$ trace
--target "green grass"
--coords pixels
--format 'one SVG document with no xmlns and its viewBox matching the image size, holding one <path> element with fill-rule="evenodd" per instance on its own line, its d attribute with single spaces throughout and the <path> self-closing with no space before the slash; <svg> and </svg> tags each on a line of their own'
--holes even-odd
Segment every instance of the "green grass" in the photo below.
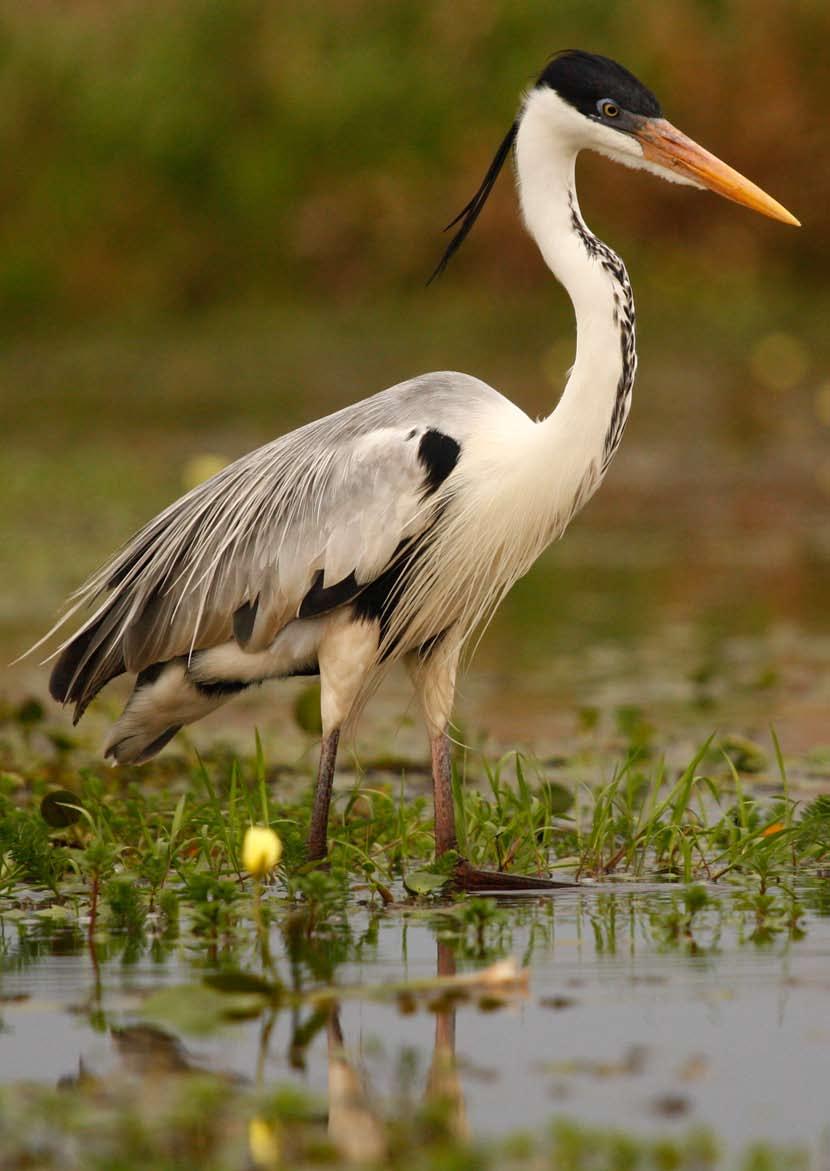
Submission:
<svg viewBox="0 0 830 1171">
<path fill-rule="evenodd" d="M 70 739 L 51 734 L 41 705 L 31 699 L 5 712 L 5 771 L 0 776 L 0 892 L 9 906 L 21 888 L 45 887 L 57 905 L 78 907 L 100 896 L 120 928 L 182 901 L 196 917 L 230 915 L 249 893 L 239 851 L 249 824 L 271 825 L 285 845 L 274 889 L 286 898 L 325 906 L 358 882 L 378 903 L 440 892 L 447 859 L 434 866 L 432 812 L 425 780 L 408 781 L 390 760 L 335 795 L 330 826 L 330 869 L 316 873 L 303 856 L 312 796 L 311 771 L 274 790 L 275 769 L 267 762 L 258 736 L 253 755 L 245 758 L 219 748 L 211 757 L 165 755 L 152 774 L 137 769 L 99 770 Z M 821 796 L 805 804 L 791 798 L 784 759 L 776 739 L 778 785 L 755 795 L 751 770 L 758 767 L 759 750 L 745 742 L 706 740 L 683 769 L 672 771 L 641 739 L 640 725 L 634 724 L 628 752 L 607 782 L 587 784 L 579 758 L 557 769 L 555 782 L 542 764 L 514 752 L 492 763 L 472 752 L 456 753 L 454 787 L 460 851 L 475 865 L 524 873 L 562 872 L 581 880 L 641 880 L 733 886 L 765 898 L 770 889 L 816 872 L 830 857 L 830 801 Z"/>
</svg>

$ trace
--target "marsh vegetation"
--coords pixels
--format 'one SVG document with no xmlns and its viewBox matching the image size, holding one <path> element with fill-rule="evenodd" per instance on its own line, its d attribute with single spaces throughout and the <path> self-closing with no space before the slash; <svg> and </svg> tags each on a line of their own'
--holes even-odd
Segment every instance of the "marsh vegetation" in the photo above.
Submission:
<svg viewBox="0 0 830 1171">
<path fill-rule="evenodd" d="M 455 898 L 434 863 L 426 771 L 378 759 L 342 779 L 333 810 L 330 867 L 305 865 L 302 847 L 310 810 L 310 771 L 289 776 L 269 763 L 258 741 L 253 754 L 171 755 L 149 780 L 138 770 L 104 775 L 30 700 L 5 714 L 4 752 L 27 767 L 2 774 L 0 905 L 4 1074 L 0 1111 L 3 1150 L 53 1168 L 75 1167 L 81 1127 L 85 1165 L 139 1166 L 148 1159 L 221 1168 L 348 1163 L 377 1166 L 654 1167 L 806 1167 L 821 1145 L 828 1044 L 819 1025 L 826 984 L 830 804 L 792 784 L 778 747 L 710 738 L 681 770 L 660 761 L 634 722 L 622 760 L 605 783 L 562 784 L 561 776 L 585 769 L 585 757 L 548 764 L 512 754 L 497 762 L 458 752 L 456 798 L 467 856 L 486 866 L 553 869 L 580 879 L 580 886 L 554 896 Z M 272 827 L 285 847 L 264 886 L 246 873 L 242 839 L 251 823 Z M 753 1059 L 761 1035 L 776 1058 L 738 1085 L 734 1073 Z"/>
</svg>

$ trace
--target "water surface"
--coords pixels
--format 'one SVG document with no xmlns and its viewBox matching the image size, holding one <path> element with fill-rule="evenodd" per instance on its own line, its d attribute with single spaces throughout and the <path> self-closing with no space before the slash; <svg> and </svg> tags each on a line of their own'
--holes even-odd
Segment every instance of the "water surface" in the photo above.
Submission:
<svg viewBox="0 0 830 1171">
<path fill-rule="evenodd" d="M 716 890 L 717 903 L 699 912 L 689 937 L 672 938 L 671 916 L 677 892 L 662 887 L 606 887 L 501 902 L 502 913 L 476 933 L 459 934 L 439 908 L 371 908 L 357 898 L 325 928 L 307 956 L 289 964 L 283 937 L 274 930 L 271 943 L 283 979 L 307 990 L 330 980 L 341 986 L 390 984 L 482 968 L 508 953 L 530 968 L 529 991 L 485 1012 L 471 999 L 452 1004 L 438 997 L 404 1014 L 397 1002 L 347 997 L 315 1033 L 312 1007 L 278 1012 L 265 1042 L 261 1017 L 200 1036 L 155 1019 L 148 1033 L 144 999 L 159 986 L 198 983 L 212 966 L 185 931 L 179 942 L 127 947 L 116 939 L 105 945 L 97 983 L 83 931 L 73 926 L 48 927 L 34 915 L 0 925 L 2 1015 L 0 1079 L 54 1083 L 79 1074 L 149 1076 L 160 1068 L 196 1065 L 254 1082 L 258 1068 L 266 1084 L 297 1083 L 325 1102 L 332 1062 L 346 1062 L 372 1111 L 388 1116 L 428 1094 L 440 1067 L 445 1091 L 449 1077 L 459 1116 L 476 1137 L 537 1129 L 554 1115 L 647 1133 L 707 1126 L 734 1148 L 763 1139 L 818 1148 L 826 1131 L 830 1075 L 830 919 L 825 880 L 817 880 L 799 892 L 805 910 L 796 933 L 778 919 L 779 931 L 759 932 L 756 911 L 743 895 Z M 792 903 L 782 892 L 781 912 Z"/>
</svg>

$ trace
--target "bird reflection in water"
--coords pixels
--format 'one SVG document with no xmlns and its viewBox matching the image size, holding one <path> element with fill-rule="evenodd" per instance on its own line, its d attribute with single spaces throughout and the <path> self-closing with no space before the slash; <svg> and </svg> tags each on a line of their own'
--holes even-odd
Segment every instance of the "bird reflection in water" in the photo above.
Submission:
<svg viewBox="0 0 830 1171">
<path fill-rule="evenodd" d="M 306 1055 L 318 1034 L 325 1032 L 328 1085 L 328 1109 L 304 1109 L 294 1124 L 286 1125 L 277 1115 L 254 1113 L 249 1122 L 248 1148 L 253 1165 L 262 1169 L 278 1166 L 284 1149 L 303 1150 L 309 1142 L 319 1145 L 322 1129 L 340 1158 L 351 1164 L 372 1165 L 391 1157 L 400 1142 L 466 1142 L 470 1135 L 463 1087 L 456 1059 L 456 1013 L 459 1006 L 480 1003 L 490 1008 L 527 995 L 527 972 L 508 959 L 479 970 L 458 973 L 452 944 L 437 941 L 436 975 L 379 987 L 324 987 L 305 994 L 304 1001 L 311 1009 L 306 1019 L 295 1003 L 287 1055 L 290 1066 L 304 1070 Z M 246 1113 L 264 1095 L 282 1088 L 267 1075 L 274 1031 L 286 1008 L 285 1000 L 264 1007 L 259 1017 L 259 1035 L 254 1076 L 249 1079 L 227 1069 L 216 1068 L 206 1056 L 191 1054 L 175 1033 L 157 1025 L 140 1022 L 118 1026 L 108 1021 L 108 1031 L 117 1063 L 104 1077 L 81 1064 L 76 1075 L 60 1079 L 60 1087 L 106 1094 L 115 1103 L 125 1094 L 149 1119 L 172 1101 L 173 1083 L 191 1077 L 207 1079 L 243 1096 L 227 1100 L 228 1111 Z M 373 1088 L 361 1060 L 349 1048 L 341 1019 L 341 1004 L 365 997 L 386 1002 L 391 1012 L 396 999 L 402 1013 L 426 1007 L 434 1017 L 432 1057 L 416 1104 L 406 1092 L 391 1108 Z"/>
<path fill-rule="evenodd" d="M 425 1099 L 441 1109 L 448 1130 L 455 1138 L 466 1139 L 470 1136 L 463 1090 L 456 1060 L 456 1009 L 450 1006 L 435 1012 L 435 1037 L 432 1061 L 427 1082 Z M 456 973 L 455 955 L 447 943 L 437 942 L 437 973 L 439 977 L 453 977 Z"/>
<path fill-rule="evenodd" d="M 386 1129 L 376 1105 L 367 1079 L 349 1057 L 344 1043 L 339 1004 L 331 1009 L 327 1032 L 328 1041 L 329 1137 L 337 1152 L 349 1162 L 365 1164 L 379 1161 L 389 1152 Z M 423 1104 L 431 1121 L 440 1126 L 448 1137 L 464 1141 L 470 1136 L 462 1084 L 456 1061 L 456 999 L 441 993 L 440 999 L 431 1005 L 435 1018 L 433 1054 L 423 1093 Z M 455 956 L 449 944 L 437 942 L 437 975 L 439 979 L 455 977 L 456 973 Z"/>
</svg>

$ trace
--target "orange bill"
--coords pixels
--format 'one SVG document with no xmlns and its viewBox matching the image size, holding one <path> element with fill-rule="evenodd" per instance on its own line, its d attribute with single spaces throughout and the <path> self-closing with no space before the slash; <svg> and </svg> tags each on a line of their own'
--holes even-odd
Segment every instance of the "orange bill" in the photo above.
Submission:
<svg viewBox="0 0 830 1171">
<path fill-rule="evenodd" d="M 667 120 L 661 119 L 644 119 L 635 133 L 646 159 L 675 172 L 679 175 L 724 197 L 769 217 L 798 227 L 801 223 L 785 208 L 756 185 L 682 133 Z"/>
</svg>

